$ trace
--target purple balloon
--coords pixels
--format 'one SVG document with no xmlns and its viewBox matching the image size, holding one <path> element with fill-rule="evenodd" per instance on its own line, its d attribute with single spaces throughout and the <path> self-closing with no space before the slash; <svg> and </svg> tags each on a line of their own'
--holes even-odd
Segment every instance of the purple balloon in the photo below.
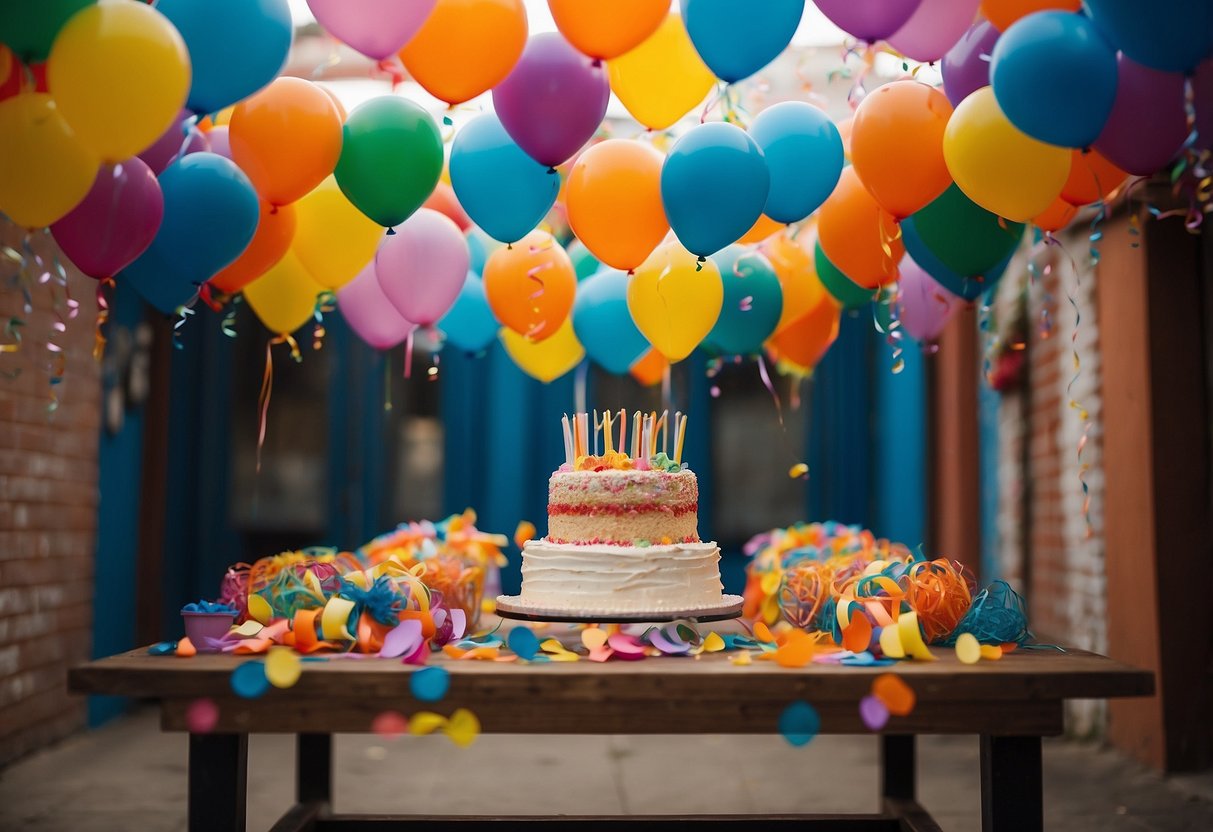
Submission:
<svg viewBox="0 0 1213 832">
<path fill-rule="evenodd" d="M 901 325 L 905 332 L 917 341 L 928 342 L 937 338 L 965 301 L 947 290 L 906 254 L 899 264 L 900 278 L 899 308 Z"/>
<path fill-rule="evenodd" d="M 401 316 L 422 326 L 431 326 L 446 314 L 458 296 L 468 273 L 470 255 L 466 240 L 456 224 L 446 216 L 431 209 L 422 208 L 412 215 L 381 243 L 374 261 L 375 271 L 383 293 Z"/>
<path fill-rule="evenodd" d="M 210 146 L 210 151 L 229 159 L 232 160 L 229 135 L 229 127 L 226 125 L 220 125 L 213 128 L 205 134 Z"/>
<path fill-rule="evenodd" d="M 164 199 L 158 180 L 147 164 L 136 156 L 119 163 L 102 165 L 89 193 L 72 211 L 51 225 L 52 235 L 67 257 L 85 274 L 98 279 L 112 277 L 134 261 L 150 246 L 161 224 L 164 210 Z"/>
<path fill-rule="evenodd" d="M 888 38 L 904 26 L 923 0 L 814 0 L 822 13 L 840 28 L 853 36 L 869 43 Z"/>
<path fill-rule="evenodd" d="M 989 85 L 989 74 L 992 52 L 1000 34 L 999 30 L 987 21 L 983 20 L 970 27 L 942 59 L 942 71 L 944 91 L 953 106 L 958 106 L 963 99 L 976 90 Z"/>
<path fill-rule="evenodd" d="M 934 62 L 943 57 L 965 33 L 974 19 L 980 0 L 923 0 L 905 24 L 887 38 L 889 44 L 907 57 L 917 61 Z"/>
<path fill-rule="evenodd" d="M 375 271 L 375 264 L 372 259 L 356 277 L 337 291 L 337 305 L 345 320 L 360 338 L 374 349 L 381 350 L 391 349 L 404 341 L 416 325 L 402 317 L 384 294 Z"/>
<path fill-rule="evenodd" d="M 1213 58 L 1199 65 L 1192 80 L 1195 106 L 1195 128 L 1197 132 L 1195 146 L 1199 149 L 1206 149 L 1213 150 Z"/>
<path fill-rule="evenodd" d="M 377 60 L 389 58 L 410 41 L 427 19 L 438 0 L 321 0 L 307 0 L 308 5 L 319 23 L 333 36 L 359 52 Z"/>
<path fill-rule="evenodd" d="M 210 146 L 206 136 L 193 123 L 194 115 L 190 110 L 182 108 L 172 123 L 158 139 L 138 155 L 150 167 L 154 174 L 158 175 L 179 156 L 197 152 L 210 151 Z M 184 125 L 188 118 L 191 122 L 188 128 Z"/>
<path fill-rule="evenodd" d="M 552 168 L 568 160 L 592 138 L 605 116 L 610 90 L 605 68 L 576 50 L 557 32 L 535 35 L 529 40 L 519 61 L 506 78 L 493 91 L 493 103 L 497 116 L 513 141 L 535 160 Z"/>
<path fill-rule="evenodd" d="M 1173 159 L 1183 145 L 1188 133 L 1184 102 L 1184 75 L 1164 72 L 1140 64 L 1120 53 L 1118 57 L 1118 80 L 1112 112 L 1093 147 L 1114 164 L 1133 175 L 1150 175 Z"/>
</svg>

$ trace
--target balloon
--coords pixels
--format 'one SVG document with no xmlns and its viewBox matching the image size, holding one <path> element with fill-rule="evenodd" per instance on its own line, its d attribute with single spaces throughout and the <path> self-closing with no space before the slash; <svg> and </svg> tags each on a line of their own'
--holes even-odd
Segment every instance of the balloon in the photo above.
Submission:
<svg viewBox="0 0 1213 832">
<path fill-rule="evenodd" d="M 725 292 L 718 268 L 713 260 L 699 261 L 674 240 L 661 244 L 637 270 L 628 286 L 627 301 L 633 321 L 644 336 L 669 362 L 677 362 L 687 357 L 712 329 L 720 315 Z"/>
<path fill-rule="evenodd" d="M 855 283 L 867 289 L 872 289 L 897 279 L 897 265 L 904 251 L 896 229 L 896 220 L 880 206 L 862 184 L 853 166 L 843 171 L 837 187 L 820 211 L 818 223 L 819 243 L 828 259 Z"/>
<path fill-rule="evenodd" d="M 944 161 L 942 146 L 944 131 L 953 110 L 946 97 L 936 89 L 914 80 L 901 80 L 882 85 L 866 96 L 855 111 L 852 138 L 852 157 L 854 167 L 864 185 L 880 206 L 898 219 L 907 217 L 934 199 L 951 184 L 951 177 Z"/>
<path fill-rule="evenodd" d="M 669 229 L 662 202 L 661 181 L 663 156 L 651 146 L 638 140 L 612 139 L 594 145 L 579 156 L 568 179 L 566 201 L 571 229 L 599 261 L 618 269 L 630 271 L 639 266 L 664 238 Z"/>
<path fill-rule="evenodd" d="M 922 0 L 906 22 L 893 34 L 887 38 L 889 45 L 910 59 L 922 62 L 933 62 L 942 58 L 964 34 L 973 21 L 979 0 Z"/>
<path fill-rule="evenodd" d="M 120 279 L 128 282 L 157 309 L 168 314 L 189 301 L 201 285 L 238 257 L 249 245 L 258 226 L 259 206 L 257 195 L 246 175 L 231 161 L 210 152 L 201 152 L 186 156 L 170 164 L 158 179 L 164 198 L 164 215 L 158 232 L 145 252 L 121 272 Z"/>
<path fill-rule="evenodd" d="M 926 247 L 952 271 L 962 275 L 976 275 L 988 272 L 1015 250 L 1022 239 L 1024 227 L 1021 223 L 1006 221 L 971 201 L 958 187 L 952 186 L 942 195 L 907 221 Z M 919 265 L 928 265 L 922 260 L 918 260 Z"/>
<path fill-rule="evenodd" d="M 365 102 L 354 109 L 344 125 L 344 141 L 334 173 L 341 189 L 352 204 L 382 227 L 393 227 L 400 224 L 417 210 L 433 191 L 441 175 L 444 155 L 441 135 L 432 117 L 420 105 L 396 96 L 384 95 Z"/>
<path fill-rule="evenodd" d="M 958 272 L 942 261 L 923 241 L 919 235 L 913 217 L 902 223 L 903 235 L 907 252 L 915 262 L 950 292 L 966 300 L 974 300 L 986 291 L 996 285 L 1015 253 L 1014 248 L 1007 252 L 1003 259 L 989 268 L 979 272 Z"/>
<path fill-rule="evenodd" d="M 837 122 L 836 126 L 839 132 L 843 145 L 845 164 L 851 164 L 851 141 L 854 117 L 851 115 Z"/>
<path fill-rule="evenodd" d="M 949 292 L 907 255 L 900 265 L 899 293 L 897 297 L 901 326 L 905 332 L 917 341 L 928 342 L 936 339 L 963 304 L 961 299 Z"/>
<path fill-rule="evenodd" d="M 666 17 L 671 0 L 547 0 L 557 27 L 566 40 L 583 53 L 597 60 L 611 59 L 631 51 L 651 35 Z"/>
<path fill-rule="evenodd" d="M 187 106 L 199 114 L 211 113 L 247 98 L 271 82 L 285 66 L 292 41 L 293 25 L 289 3 L 284 0 L 157 0 L 156 7 L 173 25 L 182 36 L 188 49 L 193 76 Z"/>
<path fill-rule="evenodd" d="M 203 133 L 209 146 L 208 150 L 231 160 L 231 153 L 229 135 L 229 128 L 226 126 L 217 126 Z M 187 149 L 187 152 L 198 152 L 196 151 L 191 151 Z"/>
<path fill-rule="evenodd" d="M 553 167 L 566 161 L 593 137 L 605 116 L 610 90 L 605 70 L 572 47 L 559 33 L 550 32 L 533 36 L 528 42 L 520 59 L 505 79 L 495 87 L 492 94 L 494 110 L 510 137 L 530 156 L 542 164 Z"/>
<path fill-rule="evenodd" d="M 1080 206 L 1105 200 L 1127 177 L 1127 173 L 1114 165 L 1096 151 L 1087 151 L 1073 150 L 1069 176 L 1061 191 L 1061 197 L 1072 204 Z"/>
<path fill-rule="evenodd" d="M 627 300 L 629 276 L 620 270 L 605 270 L 586 279 L 579 285 L 572 313 L 572 321 L 576 336 L 592 359 L 612 374 L 625 374 L 650 348 L 648 341 L 633 322 Z"/>
<path fill-rule="evenodd" d="M 155 9 L 137 2 L 110 2 L 86 7 L 73 16 L 57 35 L 48 59 L 47 77 L 61 115 L 76 134 L 80 143 L 106 162 L 121 161 L 142 151 L 162 134 L 185 103 L 190 81 L 190 62 L 184 41 L 169 21 Z"/>
<path fill-rule="evenodd" d="M 1055 232 L 1064 228 L 1073 220 L 1077 212 L 1077 207 L 1066 201 L 1059 196 L 1043 213 L 1033 218 L 1031 222 L 1042 231 Z"/>
<path fill-rule="evenodd" d="M 585 352 L 575 335 L 571 320 L 566 320 L 550 337 L 538 342 L 532 341 L 505 326 L 500 331 L 499 337 L 507 353 L 519 368 L 537 380 L 548 383 L 562 376 L 577 366 L 584 358 Z"/>
<path fill-rule="evenodd" d="M 498 320 L 507 327 L 534 341 L 541 341 L 554 335 L 572 310 L 577 281 L 570 259 L 558 242 L 548 232 L 536 230 L 529 233 L 512 247 L 500 248 L 490 255 L 484 269 L 484 286 L 489 304 Z"/>
<path fill-rule="evenodd" d="M 662 382 L 669 369 L 670 363 L 657 349 L 650 349 L 630 368 L 629 372 L 634 379 L 643 386 L 652 387 Z"/>
<path fill-rule="evenodd" d="M 337 289 L 353 279 L 373 260 L 380 241 L 384 235 L 382 229 L 352 205 L 339 188 L 334 177 L 330 176 L 293 205 L 297 223 L 292 250 L 315 281 L 325 288 Z"/>
<path fill-rule="evenodd" d="M 611 89 L 634 118 L 650 130 L 666 130 L 703 101 L 716 80 L 696 51 L 679 16 L 670 14 L 652 35 L 636 48 L 608 63 L 608 73 Z"/>
<path fill-rule="evenodd" d="M 470 269 L 477 274 L 481 275 L 488 257 L 493 252 L 502 247 L 502 243 L 490 237 L 478 227 L 473 225 L 465 233 L 465 238 L 468 242 L 470 258 Z"/>
<path fill-rule="evenodd" d="M 720 78 L 729 83 L 734 83 L 756 73 L 776 58 L 788 45 L 800 22 L 804 7 L 804 0 L 766 0 L 760 3 L 739 4 L 730 0 L 682 0 L 683 20 L 694 46 L 709 68 Z"/>
<path fill-rule="evenodd" d="M 1148 11 L 1136 0 L 1088 0 L 1085 7 L 1092 20 L 1114 46 L 1131 59 L 1154 69 L 1170 72 L 1190 72 L 1213 51 L 1213 4 L 1188 0 L 1156 0 L 1149 4 Z"/>
<path fill-rule="evenodd" d="M 992 54 L 990 78 L 999 106 L 1009 121 L 1026 134 L 1041 141 L 1072 148 L 1088 148 L 1099 135 L 1109 116 L 1115 99 L 1117 72 L 1115 51 L 1087 18 L 1068 12 L 1047 11 L 1033 14 L 1015 23 L 999 39 Z"/>
<path fill-rule="evenodd" d="M 1162 72 L 1140 64 L 1122 54 L 1118 58 L 1118 76 L 1116 96 L 1111 113 L 1093 147 L 1108 160 L 1130 174 L 1142 176 L 1153 174 L 1177 156 L 1187 137 L 1189 130 L 1185 115 L 1183 74 Z M 1193 100 L 1204 102 L 1202 110 L 1213 108 L 1213 98 L 1196 95 Z"/>
<path fill-rule="evenodd" d="M 776 335 L 771 342 L 778 354 L 781 365 L 792 364 L 799 372 L 808 372 L 814 368 L 837 338 L 840 322 L 840 307 L 830 300 L 825 299 L 805 315 L 795 321 Z"/>
<path fill-rule="evenodd" d="M 96 0 L 10 0 L 0 4 L 0 43 L 7 45 L 21 62 L 28 65 L 46 60 L 56 36 L 70 18 L 83 8 L 92 4 Z"/>
<path fill-rule="evenodd" d="M 775 330 L 782 316 L 783 301 L 780 282 L 770 262 L 762 253 L 735 244 L 712 256 L 720 272 L 724 292 L 721 310 L 717 321 L 703 341 L 725 355 L 748 355 L 760 353 L 764 342 Z"/>
<path fill-rule="evenodd" d="M 439 212 L 451 219 L 463 232 L 471 227 L 472 223 L 470 218 L 459 203 L 452 187 L 448 183 L 440 181 L 422 206 Z"/>
<path fill-rule="evenodd" d="M 61 116 L 54 100 L 45 93 L 27 92 L 0 102 L 0 131 L 4 144 L 0 157 L 0 210 L 18 225 L 28 229 L 44 227 L 63 217 L 84 199 L 92 187 L 98 171 L 98 162 L 95 156 L 79 144 L 71 129 Z"/>
<path fill-rule="evenodd" d="M 954 107 L 976 90 L 989 85 L 990 60 L 994 47 L 1002 32 L 987 21 L 983 20 L 972 25 L 943 58 L 941 68 L 944 92 Z"/>
<path fill-rule="evenodd" d="M 399 53 L 406 70 L 426 91 L 451 105 L 459 104 L 472 99 L 503 81 L 522 55 L 528 32 L 526 13 L 522 0 L 438 0 L 422 27 Z"/>
<path fill-rule="evenodd" d="M 343 141 L 341 119 L 328 94 L 315 84 L 299 78 L 283 77 L 275 80 L 267 87 L 236 106 L 229 127 L 229 136 L 234 160 L 247 174 L 261 196 L 275 205 L 289 204 L 304 196 L 332 173 L 341 155 Z"/>
<path fill-rule="evenodd" d="M 388 350 L 402 343 L 417 326 L 400 315 L 381 289 L 373 261 L 367 263 L 357 276 L 340 288 L 337 293 L 337 305 L 343 317 L 360 339 L 376 350 Z"/>
<path fill-rule="evenodd" d="M 194 117 L 188 109 L 182 107 L 177 117 L 157 140 L 138 154 L 138 158 L 142 159 L 156 175 L 163 171 L 170 163 L 180 156 L 192 153 L 211 150 L 209 136 L 197 128 Z"/>
<path fill-rule="evenodd" d="M 1062 9 L 1071 12 L 1079 12 L 1081 8 L 1081 0 L 983 0 L 980 4 L 981 15 L 997 30 L 1004 31 L 1021 18 L 1038 11 Z"/>
<path fill-rule="evenodd" d="M 263 275 L 246 286 L 243 291 L 243 297 L 265 327 L 275 334 L 290 334 L 314 318 L 317 297 L 324 289 L 314 282 L 292 253 L 288 252 L 283 258 Z"/>
<path fill-rule="evenodd" d="M 51 231 L 62 252 L 86 275 L 99 279 L 112 277 L 136 259 L 151 243 L 163 218 L 164 202 L 162 192 L 154 174 L 144 162 L 136 157 L 115 165 L 101 167 L 91 188 L 84 200 L 51 226 Z"/>
<path fill-rule="evenodd" d="M 895 33 L 909 21 L 922 0 L 815 0 L 817 6 L 826 17 L 846 32 L 861 40 L 871 43 L 887 38 Z"/>
<path fill-rule="evenodd" d="M 782 312 L 776 327 L 776 333 L 810 310 L 826 296 L 826 290 L 818 278 L 812 257 L 799 241 L 786 234 L 781 234 L 768 239 L 759 249 L 772 265 L 780 285 L 782 300 Z"/>
<path fill-rule="evenodd" d="M 1060 193 L 1069 173 L 1070 155 L 1068 150 L 1036 140 L 1020 132 L 1003 114 L 991 88 L 987 86 L 969 96 L 958 106 L 948 124 L 944 138 L 944 155 L 949 171 L 957 184 L 970 199 L 988 210 L 1014 221 L 1023 222 L 1045 210 Z"/>
<path fill-rule="evenodd" d="M 508 243 L 517 242 L 541 222 L 555 203 L 560 186 L 560 177 L 530 157 L 512 141 L 495 115 L 485 114 L 474 118 L 456 134 L 451 149 L 450 170 L 452 186 L 460 203 L 474 222 L 494 239 Z"/>
<path fill-rule="evenodd" d="M 331 35 L 361 53 L 378 61 L 391 57 L 413 38 L 433 10 L 436 0 L 410 0 L 404 3 L 397 0 L 364 0 L 352 3 L 347 0 L 308 0 L 308 5 L 317 20 Z"/>
<path fill-rule="evenodd" d="M 422 208 L 396 229 L 396 233 L 384 238 L 375 257 L 375 270 L 384 293 L 402 316 L 422 326 L 432 326 L 448 311 L 458 295 L 469 269 L 469 254 L 467 244 L 457 225 L 447 217 L 433 210 Z"/>
<path fill-rule="evenodd" d="M 566 252 L 569 256 L 574 268 L 577 279 L 580 282 L 602 270 L 602 263 L 598 261 L 580 240 L 574 238 L 566 248 Z"/>
<path fill-rule="evenodd" d="M 685 248 L 702 257 L 713 253 L 741 237 L 762 214 L 769 190 L 770 178 L 761 149 L 746 132 L 729 122 L 702 123 L 683 134 L 670 150 L 661 173 L 662 201 L 671 227 Z"/>
<path fill-rule="evenodd" d="M 785 230 L 786 226 L 771 219 L 764 214 L 759 217 L 751 228 L 736 241 L 741 244 L 747 244 L 760 243 Z"/>
<path fill-rule="evenodd" d="M 445 333 L 448 342 L 468 353 L 477 353 L 487 348 L 497 336 L 499 325 L 489 306 L 482 278 L 474 272 L 469 272 L 457 298 L 449 311 L 438 323 L 438 327 Z"/>
<path fill-rule="evenodd" d="M 819 278 L 826 291 L 842 309 L 857 309 L 872 301 L 875 294 L 874 290 L 859 286 L 835 267 L 824 253 L 819 243 L 814 246 L 814 264 Z"/>
<path fill-rule="evenodd" d="M 259 221 L 252 240 L 236 260 L 215 274 L 209 282 L 215 288 L 226 293 L 235 293 L 264 274 L 286 255 L 297 232 L 297 215 L 293 204 L 276 208 L 262 199 L 259 208 Z"/>
<path fill-rule="evenodd" d="M 833 191 L 844 165 L 843 143 L 838 130 L 822 110 L 804 102 L 786 101 L 767 108 L 760 113 L 750 126 L 750 135 L 761 149 L 770 174 L 770 188 L 764 210 L 765 215 L 778 222 L 786 223 L 797 222 L 815 211 Z"/>
</svg>

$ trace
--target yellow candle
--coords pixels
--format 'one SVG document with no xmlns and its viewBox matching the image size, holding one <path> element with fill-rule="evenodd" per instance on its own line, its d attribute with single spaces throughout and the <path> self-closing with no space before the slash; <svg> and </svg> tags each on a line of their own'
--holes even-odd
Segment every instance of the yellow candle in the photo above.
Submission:
<svg viewBox="0 0 1213 832">
<path fill-rule="evenodd" d="M 681 463 L 684 442 L 685 438 L 686 422 L 687 418 L 686 415 L 682 415 L 677 426 L 675 451 L 674 462 Z"/>
</svg>

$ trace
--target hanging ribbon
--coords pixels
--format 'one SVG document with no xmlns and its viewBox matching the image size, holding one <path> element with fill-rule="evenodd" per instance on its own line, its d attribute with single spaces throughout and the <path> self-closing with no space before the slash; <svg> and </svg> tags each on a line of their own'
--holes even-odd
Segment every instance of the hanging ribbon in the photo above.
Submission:
<svg viewBox="0 0 1213 832">
<path fill-rule="evenodd" d="M 297 364 L 303 360 L 297 342 L 290 334 L 282 333 L 267 342 L 264 374 L 258 401 L 259 421 L 255 470 L 258 475 L 261 469 L 261 457 L 267 426 L 268 409 L 272 392 L 273 370 L 273 346 L 286 343 L 289 347 L 291 357 Z"/>
<path fill-rule="evenodd" d="M 336 307 L 336 294 L 330 290 L 323 290 L 317 296 L 313 316 L 315 322 L 312 347 L 313 351 L 318 351 L 322 348 L 326 330 L 323 323 L 324 314 L 332 312 Z"/>
</svg>

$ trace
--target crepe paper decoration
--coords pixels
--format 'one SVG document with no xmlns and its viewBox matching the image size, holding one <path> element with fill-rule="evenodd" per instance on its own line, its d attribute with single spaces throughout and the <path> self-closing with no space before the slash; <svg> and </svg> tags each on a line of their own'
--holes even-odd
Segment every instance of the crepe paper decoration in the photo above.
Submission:
<svg viewBox="0 0 1213 832">
<path fill-rule="evenodd" d="M 917 614 L 911 611 L 900 616 L 898 620 L 898 628 L 902 645 L 907 655 L 915 659 L 933 661 L 935 657 L 926 646 L 918 623 Z"/>
<path fill-rule="evenodd" d="M 259 635 L 264 625 L 258 621 L 250 619 L 244 622 L 231 630 L 231 634 L 239 636 L 243 638 L 247 638 Z"/>
<path fill-rule="evenodd" d="M 850 622 L 843 632 L 842 647 L 854 653 L 860 653 L 867 650 L 871 643 L 872 635 L 872 626 L 870 620 L 862 611 L 857 610 L 851 613 Z"/>
<path fill-rule="evenodd" d="M 181 608 L 181 613 L 209 614 L 222 614 L 235 615 L 239 612 L 235 607 L 226 603 L 211 602 L 203 600 L 193 603 L 188 603 Z"/>
<path fill-rule="evenodd" d="M 916 701 L 916 697 L 912 688 L 897 675 L 890 673 L 885 673 L 877 676 L 872 685 L 872 695 L 882 701 L 891 715 L 905 716 L 912 712 Z"/>
<path fill-rule="evenodd" d="M 588 650 L 592 651 L 602 648 L 606 645 L 608 638 L 608 634 L 606 630 L 596 627 L 584 629 L 581 633 L 581 642 Z"/>
<path fill-rule="evenodd" d="M 187 707 L 185 714 L 185 720 L 188 731 L 194 734 L 203 734 L 210 733 L 218 723 L 219 715 L 219 709 L 216 703 L 208 698 L 201 698 L 192 701 Z"/>
<path fill-rule="evenodd" d="M 781 735 L 792 745 L 798 747 L 807 745 L 820 731 L 820 717 L 817 711 L 808 702 L 798 701 L 792 703 L 786 707 L 779 717 L 778 725 Z"/>
<path fill-rule="evenodd" d="M 149 655 L 157 656 L 174 655 L 176 651 L 177 642 L 164 641 L 150 646 L 147 651 Z"/>
<path fill-rule="evenodd" d="M 523 626 L 517 626 L 509 632 L 507 639 L 508 646 L 518 657 L 524 660 L 530 660 L 539 652 L 540 646 L 539 640 L 530 628 Z"/>
<path fill-rule="evenodd" d="M 326 640 L 355 641 L 354 636 L 348 631 L 348 624 L 355 607 L 355 601 L 338 596 L 334 596 L 327 601 L 321 614 L 321 632 Z"/>
<path fill-rule="evenodd" d="M 904 647 L 901 641 L 899 626 L 888 626 L 881 630 L 879 638 L 879 643 L 881 651 L 886 657 L 894 659 L 904 658 L 906 655 Z"/>
<path fill-rule="evenodd" d="M 196 656 L 197 650 L 187 636 L 178 641 L 176 645 L 175 655 L 179 657 L 184 657 L 186 658 Z"/>
<path fill-rule="evenodd" d="M 534 524 L 528 521 L 520 521 L 517 526 L 513 538 L 515 543 L 518 548 L 522 548 L 526 542 L 534 538 L 537 530 Z"/>
<path fill-rule="evenodd" d="M 979 662 L 981 658 L 981 646 L 974 635 L 970 633 L 963 633 L 957 639 L 955 647 L 956 655 L 959 661 L 965 664 L 975 664 Z"/>
<path fill-rule="evenodd" d="M 450 683 L 450 673 L 442 667 L 426 667 L 412 673 L 409 680 L 412 696 L 419 701 L 428 702 L 437 702 L 444 698 L 448 691 Z"/>
<path fill-rule="evenodd" d="M 740 666 L 748 666 L 752 664 L 752 659 L 751 654 L 747 652 L 744 652 L 730 657 L 730 661 L 735 665 Z"/>
<path fill-rule="evenodd" d="M 281 689 L 286 689 L 294 686 L 300 677 L 302 670 L 302 666 L 298 656 L 292 649 L 285 647 L 275 647 L 270 650 L 265 662 L 264 671 L 266 677 L 270 684 Z"/>
<path fill-rule="evenodd" d="M 859 711 L 862 720 L 867 728 L 872 731 L 878 731 L 883 728 L 888 721 L 890 714 L 884 702 L 875 696 L 869 695 L 860 700 Z"/>
<path fill-rule="evenodd" d="M 247 611 L 250 618 L 262 624 L 266 624 L 273 618 L 273 612 L 272 608 L 267 600 L 259 595 L 254 594 L 250 594 L 248 598 Z"/>
<path fill-rule="evenodd" d="M 1002 658 L 1003 652 L 999 645 L 980 645 L 980 654 L 982 659 L 991 660 L 998 660 Z"/>
<path fill-rule="evenodd" d="M 235 668 L 230 677 L 230 684 L 234 693 L 242 698 L 255 699 L 265 694 L 269 689 L 270 683 L 266 675 L 264 662 L 260 661 L 246 661 Z"/>
<path fill-rule="evenodd" d="M 715 632 L 710 632 L 704 640 L 703 645 L 703 651 L 709 653 L 723 651 L 726 647 L 725 642 L 719 634 Z"/>
<path fill-rule="evenodd" d="M 273 643 L 272 639 L 262 638 L 254 638 L 252 639 L 246 639 L 233 645 L 232 652 L 238 655 L 250 655 L 266 653 Z"/>
<path fill-rule="evenodd" d="M 805 463 L 801 462 L 792 466 L 788 471 L 789 478 L 794 479 L 807 478 L 809 471 L 809 466 Z"/>
<path fill-rule="evenodd" d="M 384 711 L 373 718 L 371 725 L 372 732 L 386 739 L 395 739 L 409 731 L 409 722 L 404 715 L 396 711 Z"/>
<path fill-rule="evenodd" d="M 378 653 L 379 657 L 394 658 L 413 653 L 419 644 L 423 642 L 422 625 L 418 620 L 407 620 L 401 622 L 384 636 L 382 646 Z"/>
<path fill-rule="evenodd" d="M 299 610 L 295 613 L 293 632 L 295 641 L 294 648 L 301 653 L 308 654 L 321 649 L 332 648 L 336 646 L 328 642 L 319 640 L 317 636 L 317 619 L 322 611 L 318 609 Z"/>
</svg>

